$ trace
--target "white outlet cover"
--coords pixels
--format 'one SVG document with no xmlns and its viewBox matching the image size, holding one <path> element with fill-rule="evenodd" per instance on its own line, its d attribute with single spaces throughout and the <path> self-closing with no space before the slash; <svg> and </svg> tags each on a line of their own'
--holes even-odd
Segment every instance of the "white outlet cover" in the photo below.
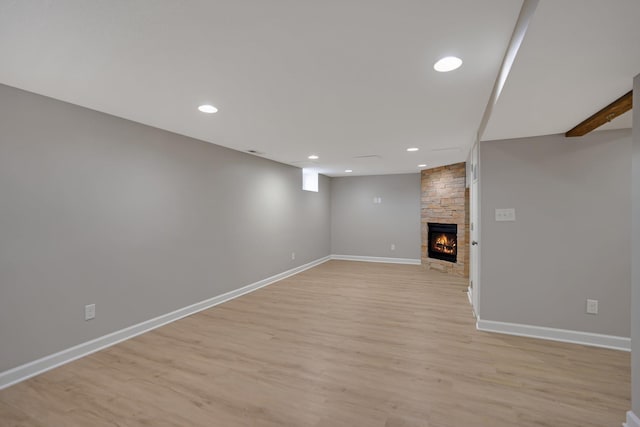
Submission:
<svg viewBox="0 0 640 427">
<path fill-rule="evenodd" d="M 588 299 L 587 300 L 587 305 L 586 310 L 588 314 L 598 314 L 598 300 Z"/>
<path fill-rule="evenodd" d="M 95 318 L 95 313 L 96 311 L 95 304 L 88 304 L 90 305 L 85 305 L 85 320 L 90 320 Z"/>
</svg>

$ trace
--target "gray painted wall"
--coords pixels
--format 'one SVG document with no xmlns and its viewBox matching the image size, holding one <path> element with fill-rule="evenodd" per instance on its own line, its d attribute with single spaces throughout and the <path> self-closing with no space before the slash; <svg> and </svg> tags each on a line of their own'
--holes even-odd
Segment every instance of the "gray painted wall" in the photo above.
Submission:
<svg viewBox="0 0 640 427">
<path fill-rule="evenodd" d="M 596 132 L 580 138 L 565 138 L 561 135 L 486 142 L 481 142 L 481 192 L 482 196 L 480 237 L 481 267 L 480 319 L 508 322 L 630 337 L 630 243 L 631 131 L 624 130 Z M 495 222 L 495 208 L 516 208 L 516 222 Z M 585 314 L 587 297 L 599 300 L 599 315 Z"/>
<path fill-rule="evenodd" d="M 410 174 L 331 178 L 331 203 L 332 207 L 331 248 L 333 254 L 420 259 L 420 173 Z M 374 197 L 382 197 L 382 204 L 373 204 Z M 395 244 L 395 250 L 391 250 L 391 244 Z"/>
<path fill-rule="evenodd" d="M 635 414 L 640 417 L 640 110 L 634 107 L 633 112 L 634 117 L 632 167 L 633 171 L 632 198 L 632 305 L 632 390 L 632 407 Z M 634 94 L 640 94 L 640 74 L 634 79 Z"/>
<path fill-rule="evenodd" d="M 108 333 L 237 288 L 330 254 L 330 212 L 329 179 L 321 176 L 319 194 L 301 191 L 302 170 L 1 85 L 0 90 L 0 344 L 0 372 Z M 84 304 L 97 303 L 97 318 L 84 322 Z"/>
</svg>

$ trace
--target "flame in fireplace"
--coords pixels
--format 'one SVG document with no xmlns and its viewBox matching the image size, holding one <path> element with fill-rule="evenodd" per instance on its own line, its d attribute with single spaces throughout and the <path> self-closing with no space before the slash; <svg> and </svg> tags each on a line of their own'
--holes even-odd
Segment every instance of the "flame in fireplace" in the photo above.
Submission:
<svg viewBox="0 0 640 427">
<path fill-rule="evenodd" d="M 433 250 L 446 254 L 452 254 L 450 255 L 456 254 L 456 246 L 457 246 L 455 238 L 450 239 L 448 235 L 443 233 L 435 237 L 433 241 Z"/>
</svg>

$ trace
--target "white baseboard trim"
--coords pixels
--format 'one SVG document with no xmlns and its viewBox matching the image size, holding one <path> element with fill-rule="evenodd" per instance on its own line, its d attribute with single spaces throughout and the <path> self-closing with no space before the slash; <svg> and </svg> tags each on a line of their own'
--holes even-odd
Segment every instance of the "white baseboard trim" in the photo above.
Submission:
<svg viewBox="0 0 640 427">
<path fill-rule="evenodd" d="M 605 348 L 626 351 L 631 351 L 631 342 L 630 338 L 577 331 L 521 324 L 484 320 L 478 318 L 476 325 L 477 329 L 483 331 L 550 340 Z"/>
<path fill-rule="evenodd" d="M 475 308 L 473 304 L 473 290 L 471 286 L 469 286 L 467 292 L 468 299 L 472 309 L 472 313 L 473 317 L 477 319 L 477 315 L 475 311 Z"/>
<path fill-rule="evenodd" d="M 418 259 L 402 258 L 381 257 L 365 256 L 345 255 L 333 254 L 329 257 L 333 260 L 359 261 L 364 262 L 391 263 L 398 264 L 403 264 L 420 265 L 422 260 Z"/>
<path fill-rule="evenodd" d="M 623 427 L 640 427 L 640 418 L 633 413 L 632 411 L 627 411 L 627 416 L 626 423 L 623 424 Z"/>
<path fill-rule="evenodd" d="M 234 290 L 199 302 L 174 311 L 106 335 L 61 351 L 0 373 L 0 390 L 27 379 L 95 352 L 180 319 L 246 294 L 316 266 L 330 260 L 330 255 Z"/>
</svg>

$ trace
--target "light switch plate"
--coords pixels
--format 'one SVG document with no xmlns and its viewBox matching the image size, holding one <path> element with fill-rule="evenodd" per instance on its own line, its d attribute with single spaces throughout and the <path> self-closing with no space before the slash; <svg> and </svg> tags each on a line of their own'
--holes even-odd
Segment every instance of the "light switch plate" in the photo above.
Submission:
<svg viewBox="0 0 640 427">
<path fill-rule="evenodd" d="M 495 220 L 498 221 L 514 221 L 516 220 L 515 215 L 515 210 L 514 208 L 510 208 L 502 209 L 496 208 L 495 211 Z"/>
</svg>

